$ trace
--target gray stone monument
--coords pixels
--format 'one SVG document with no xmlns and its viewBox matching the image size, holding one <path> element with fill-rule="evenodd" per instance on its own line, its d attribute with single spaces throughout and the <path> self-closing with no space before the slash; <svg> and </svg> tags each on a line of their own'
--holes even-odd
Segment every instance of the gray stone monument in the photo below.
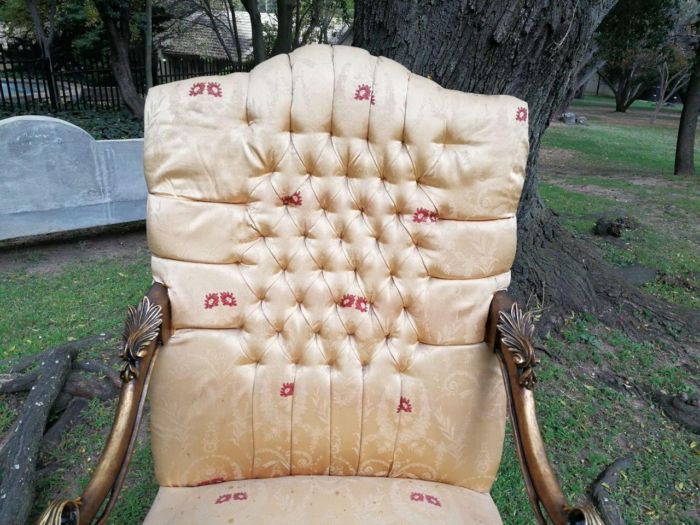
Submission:
<svg viewBox="0 0 700 525">
<path fill-rule="evenodd" d="M 58 119 L 41 116 L 22 116 L 0 120 L 0 244 L 10 240 L 144 220 L 147 193 L 143 171 L 143 139 L 95 141 L 87 132 L 72 124 Z"/>
</svg>

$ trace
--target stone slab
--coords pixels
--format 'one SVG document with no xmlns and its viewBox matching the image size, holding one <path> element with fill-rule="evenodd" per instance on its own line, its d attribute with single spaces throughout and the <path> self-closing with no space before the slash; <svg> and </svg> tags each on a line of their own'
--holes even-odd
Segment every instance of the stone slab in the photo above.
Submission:
<svg viewBox="0 0 700 525">
<path fill-rule="evenodd" d="M 22 116 L 0 120 L 0 240 L 46 234 L 144 220 L 147 192 L 143 171 L 143 139 L 96 141 L 82 129 L 62 120 L 41 116 Z"/>
</svg>

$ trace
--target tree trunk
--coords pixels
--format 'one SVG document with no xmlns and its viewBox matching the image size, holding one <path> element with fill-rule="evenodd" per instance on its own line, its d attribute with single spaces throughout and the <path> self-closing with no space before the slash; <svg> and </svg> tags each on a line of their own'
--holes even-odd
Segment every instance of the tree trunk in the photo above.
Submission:
<svg viewBox="0 0 700 525">
<path fill-rule="evenodd" d="M 292 50 L 293 34 L 292 20 L 294 7 L 294 0 L 277 0 L 277 19 L 278 21 L 277 34 L 271 54 L 271 56 L 290 52 Z"/>
<path fill-rule="evenodd" d="M 144 116 L 144 99 L 138 92 L 131 72 L 128 48 L 129 43 L 117 37 L 112 37 L 111 48 L 111 68 L 119 87 L 122 99 L 129 110 L 132 114 L 142 119 Z"/>
<path fill-rule="evenodd" d="M 253 48 L 254 61 L 257 65 L 266 59 L 263 35 L 263 28 L 260 14 L 257 3 L 257 0 L 240 0 L 248 13 L 251 21 L 252 42 Z"/>
<path fill-rule="evenodd" d="M 695 61 L 691 77 L 688 86 L 680 121 L 676 149 L 674 174 L 679 175 L 685 175 L 690 176 L 695 175 L 694 158 L 694 153 L 695 139 L 698 117 L 700 110 L 700 44 L 697 45 Z"/>
<path fill-rule="evenodd" d="M 152 0 L 146 0 L 146 20 L 144 40 L 145 40 L 145 64 L 146 86 L 148 90 L 154 85 L 153 76 L 153 67 L 152 63 L 153 53 L 152 42 L 153 44 L 152 35 Z"/>
<path fill-rule="evenodd" d="M 110 0 L 95 0 L 94 2 L 100 17 L 108 33 L 110 46 L 110 61 L 112 72 L 118 85 L 122 99 L 131 113 L 142 119 L 144 115 L 144 99 L 137 91 L 131 71 L 129 56 L 131 7 L 129 2 L 114 2 Z"/>
<path fill-rule="evenodd" d="M 537 189 L 537 161 L 541 138 L 556 110 L 564 105 L 571 93 L 570 88 L 593 33 L 616 0 L 533 0 L 529 2 L 476 2 L 472 1 L 418 2 L 410 0 L 357 0 L 354 25 L 354 45 L 396 60 L 418 74 L 429 76 L 444 87 L 485 94 L 510 94 L 527 101 L 530 109 L 530 151 L 524 188 L 518 212 L 519 245 L 513 272 L 511 290 L 521 301 L 528 302 L 535 297 L 547 311 L 546 321 L 553 322 L 572 312 L 592 311 L 605 319 L 616 320 L 618 308 L 628 305 L 634 311 L 650 299 L 637 290 L 622 284 L 615 271 L 603 262 L 602 258 L 560 226 L 555 214 L 546 207 Z M 664 304 L 660 318 L 670 316 Z"/>
</svg>

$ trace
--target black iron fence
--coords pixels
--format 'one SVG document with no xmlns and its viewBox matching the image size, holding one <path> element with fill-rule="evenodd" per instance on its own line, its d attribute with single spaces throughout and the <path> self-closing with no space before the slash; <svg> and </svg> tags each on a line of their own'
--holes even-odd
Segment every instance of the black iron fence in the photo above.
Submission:
<svg viewBox="0 0 700 525">
<path fill-rule="evenodd" d="M 118 86 L 107 61 L 94 61 L 84 60 L 79 63 L 50 64 L 48 59 L 12 54 L 0 46 L 0 108 L 11 111 L 48 111 L 86 109 L 114 109 L 122 107 Z M 160 60 L 154 57 L 153 66 L 154 84 L 161 84 L 198 76 L 224 74 L 239 71 L 249 71 L 253 65 L 249 63 L 232 63 L 227 60 L 192 57 L 166 57 Z M 142 54 L 133 53 L 130 59 L 132 75 L 138 91 L 143 95 L 146 90 L 144 58 Z"/>
</svg>

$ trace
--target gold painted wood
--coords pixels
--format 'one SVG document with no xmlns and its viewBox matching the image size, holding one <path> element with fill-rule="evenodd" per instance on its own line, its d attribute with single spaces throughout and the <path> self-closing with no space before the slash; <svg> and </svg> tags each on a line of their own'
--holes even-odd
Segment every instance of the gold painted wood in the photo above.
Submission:
<svg viewBox="0 0 700 525">
<path fill-rule="evenodd" d="M 81 501 L 79 497 L 74 500 L 59 500 L 51 502 L 47 508 L 39 518 L 38 525 L 63 525 L 66 523 L 77 523 L 79 515 L 79 508 Z"/>
<path fill-rule="evenodd" d="M 38 525 L 85 525 L 92 523 L 99 510 L 107 499 L 104 510 L 95 523 L 105 523 L 116 501 L 128 468 L 143 412 L 150 376 L 156 360 L 159 342 L 167 342 L 171 333 L 169 300 L 166 287 L 156 282 L 136 308 L 129 307 L 124 332 L 124 345 L 120 355 L 126 362 L 121 374 L 123 383 L 111 432 L 91 479 L 80 499 L 51 503 L 40 519 Z"/>
<path fill-rule="evenodd" d="M 534 327 L 530 314 L 524 314 L 505 292 L 497 292 L 492 302 L 487 327 L 487 344 L 500 358 L 517 452 L 527 491 L 538 523 L 542 525 L 550 523 L 557 525 L 602 525 L 602 520 L 591 505 L 573 509 L 568 505 L 547 455 L 537 419 L 533 388 L 535 381 L 533 369 L 539 361 L 535 354 L 534 337 Z"/>
</svg>

